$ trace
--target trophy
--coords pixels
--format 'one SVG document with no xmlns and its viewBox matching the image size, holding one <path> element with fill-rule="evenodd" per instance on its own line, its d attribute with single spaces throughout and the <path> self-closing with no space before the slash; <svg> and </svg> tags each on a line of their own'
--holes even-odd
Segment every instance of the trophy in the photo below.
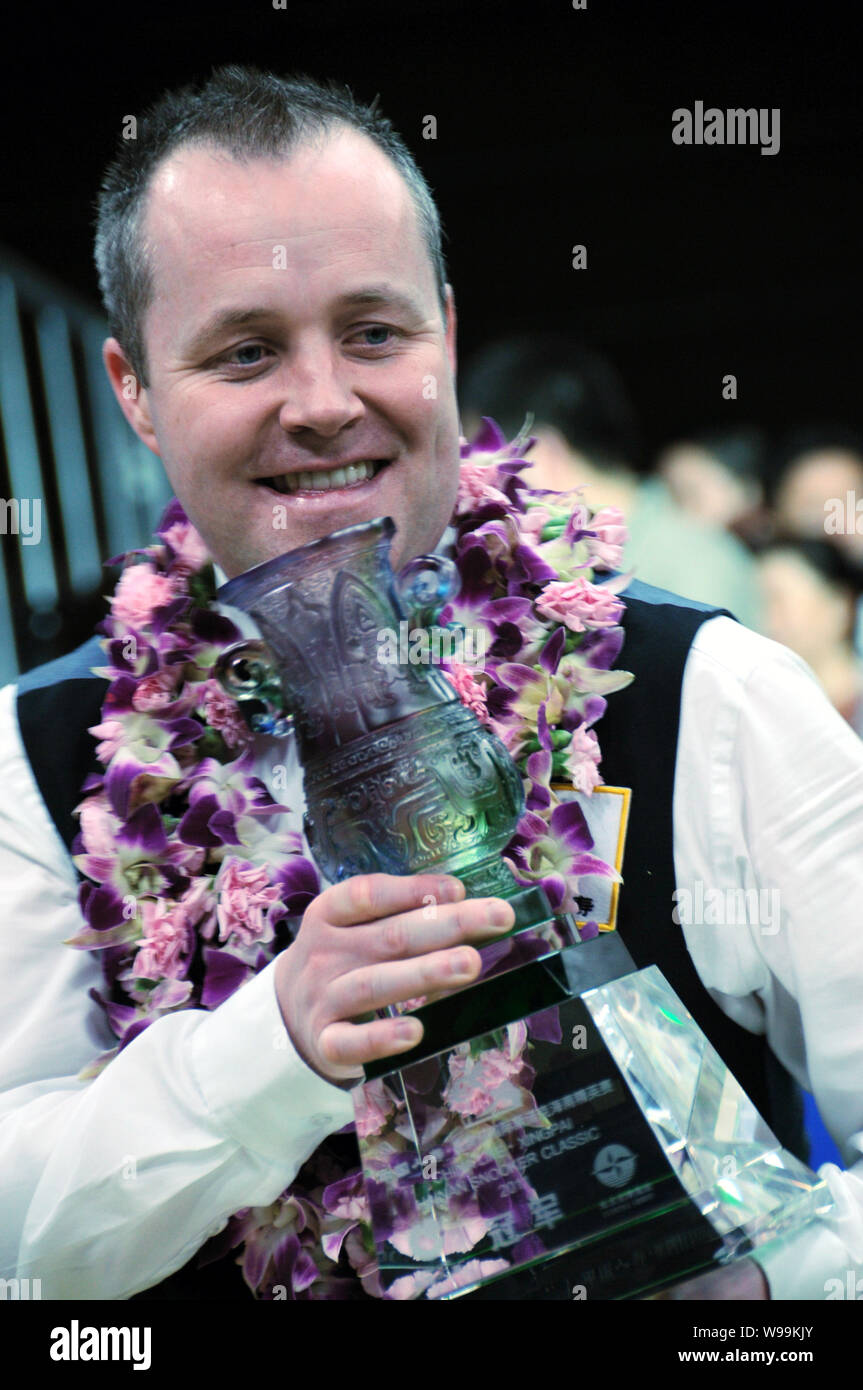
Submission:
<svg viewBox="0 0 863 1390">
<path fill-rule="evenodd" d="M 524 807 L 522 779 L 503 744 L 466 708 L 440 670 L 422 661 L 381 661 L 380 635 L 432 615 L 452 582 L 454 565 L 436 556 L 419 557 L 394 577 L 388 560 L 393 521 L 381 519 L 345 529 L 267 562 L 222 585 L 218 598 L 253 615 L 265 642 L 238 644 L 221 659 L 221 679 L 264 729 L 284 729 L 272 706 L 288 710 L 304 771 L 307 839 L 322 874 L 332 882 L 367 872 L 454 874 L 470 896 L 499 896 L 512 902 L 516 923 L 506 938 L 480 950 L 485 965 L 478 982 L 410 1009 L 425 1031 L 412 1051 L 368 1064 L 354 1095 L 358 1140 L 382 1286 L 390 1298 L 617 1299 L 641 1297 L 778 1240 L 831 1207 L 827 1186 L 779 1143 L 656 967 L 638 970 L 615 931 L 582 942 L 571 916 L 554 916 L 542 888 L 519 884 L 502 857 Z"/>
</svg>

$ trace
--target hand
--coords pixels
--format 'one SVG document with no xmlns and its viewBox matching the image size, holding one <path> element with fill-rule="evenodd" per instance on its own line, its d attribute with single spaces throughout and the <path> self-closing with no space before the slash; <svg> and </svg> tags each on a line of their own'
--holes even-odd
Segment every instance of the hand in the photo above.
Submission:
<svg viewBox="0 0 863 1390">
<path fill-rule="evenodd" d="M 461 987 L 478 978 L 482 957 L 469 943 L 500 936 L 514 925 L 514 910 L 505 900 L 491 898 L 466 900 L 464 886 L 455 878 L 426 875 L 404 876 L 373 874 L 354 877 L 325 890 L 307 908 L 295 941 L 279 956 L 276 968 L 276 991 L 283 1019 L 296 1051 L 311 1068 L 328 1081 L 362 1080 L 362 1063 L 408 1051 L 422 1039 L 422 1023 L 408 1016 L 351 1022 L 383 1007 Z"/>
<path fill-rule="evenodd" d="M 757 1301 L 770 1299 L 769 1285 L 762 1269 L 754 1260 L 746 1258 L 718 1268 L 650 1296 L 644 1301 Z"/>
</svg>

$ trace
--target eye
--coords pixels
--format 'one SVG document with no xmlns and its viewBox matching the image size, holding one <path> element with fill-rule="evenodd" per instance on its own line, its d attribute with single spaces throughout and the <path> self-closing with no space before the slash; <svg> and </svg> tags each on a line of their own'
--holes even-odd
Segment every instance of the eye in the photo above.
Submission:
<svg viewBox="0 0 863 1390">
<path fill-rule="evenodd" d="M 388 346 L 396 331 L 387 325 L 379 324 L 371 324 L 358 329 L 355 336 L 366 341 L 360 343 L 361 346 L 378 347 Z"/>
<path fill-rule="evenodd" d="M 252 366 L 260 364 L 261 357 L 251 359 L 246 356 L 241 361 L 241 355 L 250 354 L 261 354 L 265 352 L 265 348 L 261 344 L 252 343 L 240 345 L 225 355 L 224 361 L 240 366 Z"/>
</svg>

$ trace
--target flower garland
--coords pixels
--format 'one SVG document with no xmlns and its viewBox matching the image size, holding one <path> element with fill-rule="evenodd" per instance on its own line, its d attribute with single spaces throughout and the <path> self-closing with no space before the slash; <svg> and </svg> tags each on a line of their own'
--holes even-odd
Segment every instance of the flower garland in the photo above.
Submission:
<svg viewBox="0 0 863 1390">
<path fill-rule="evenodd" d="M 298 919 L 322 887 L 299 834 L 278 829 L 278 817 L 285 811 L 254 773 L 253 735 L 238 706 L 212 674 L 218 657 L 242 636 L 231 621 L 213 609 L 215 572 L 202 540 L 175 499 L 162 517 L 155 546 L 129 553 L 101 630 L 107 665 L 94 670 L 110 682 L 95 735 L 102 771 L 85 782 L 74 858 L 85 879 L 78 893 L 84 924 L 67 944 L 102 953 L 104 991 L 92 991 L 119 1042 L 80 1074 L 89 1079 L 156 1019 L 184 1008 L 214 1009 L 290 944 Z M 558 799 L 551 782 L 564 782 L 588 796 L 601 781 L 597 724 L 610 694 L 631 682 L 631 673 L 610 669 L 621 651 L 624 576 L 595 584 L 594 572 L 619 570 L 626 533 L 617 508 L 589 509 L 580 494 L 531 491 L 520 477 L 532 441 L 523 432 L 510 444 L 491 420 L 485 420 L 473 444 L 462 443 L 458 496 L 451 524 L 460 589 L 437 616 L 441 626 L 481 629 L 487 639 L 481 666 L 444 662 L 443 671 L 464 703 L 503 740 L 525 778 L 526 808 L 508 848 L 508 862 L 521 883 L 543 885 L 556 913 L 577 911 L 581 876 L 616 873 L 592 853 L 593 843 L 579 804 Z M 237 1248 L 246 1281 L 259 1299 L 382 1296 L 354 1136 L 345 1132 L 321 1146 L 271 1206 L 243 1210 L 201 1253 L 201 1264 Z M 446 1102 L 451 1120 L 482 1113 L 476 1096 L 492 1101 L 514 1085 L 523 1093 L 532 1076 L 523 1024 L 502 1032 L 500 1048 L 473 1059 L 467 1047 L 452 1059 Z M 356 1129 L 365 1137 L 391 1132 L 403 1104 L 380 1082 L 364 1088 Z M 473 1250 L 487 1232 L 487 1224 L 467 1217 L 460 1250 Z M 501 1265 L 480 1258 L 472 1268 Z"/>
</svg>

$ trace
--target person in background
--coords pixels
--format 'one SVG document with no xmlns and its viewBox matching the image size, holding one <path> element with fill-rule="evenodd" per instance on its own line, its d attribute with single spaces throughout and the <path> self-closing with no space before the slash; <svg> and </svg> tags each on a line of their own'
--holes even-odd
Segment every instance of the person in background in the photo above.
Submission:
<svg viewBox="0 0 863 1390">
<path fill-rule="evenodd" d="M 753 427 L 743 427 L 735 430 L 714 430 L 681 439 L 665 447 L 658 457 L 656 470 L 679 506 L 691 516 L 732 533 L 752 548 L 769 540 L 771 520 L 766 504 L 764 479 L 766 444 L 763 432 Z"/>
<path fill-rule="evenodd" d="M 773 489 L 773 509 L 775 529 L 778 534 L 817 538 L 830 537 L 859 564 L 863 564 L 863 508 L 857 511 L 856 502 L 863 502 L 863 435 L 843 427 L 818 428 L 793 433 L 778 450 L 780 461 Z"/>
<path fill-rule="evenodd" d="M 625 517 L 629 538 L 622 563 L 642 581 L 698 601 L 723 606 L 748 627 L 759 626 L 757 573 L 745 546 L 717 526 L 691 516 L 678 505 L 662 479 L 642 476 L 643 453 L 637 417 L 619 375 L 609 362 L 568 335 L 549 333 L 519 336 L 493 343 L 472 359 L 463 376 L 460 397 L 465 432 L 471 436 L 482 414 L 493 416 L 511 438 L 522 427 L 524 405 L 534 415 L 531 430 L 537 441 L 530 455 L 535 464 L 524 475 L 530 486 L 562 492 L 585 483 L 587 501 L 619 508 Z"/>
<path fill-rule="evenodd" d="M 840 546 L 826 538 L 776 537 L 763 551 L 758 562 L 764 598 L 764 634 L 790 648 L 807 662 L 837 711 L 863 736 L 863 661 L 854 646 L 855 613 L 863 588 L 863 572 Z"/>
<path fill-rule="evenodd" d="M 827 427 L 812 427 L 791 433 L 779 449 L 772 494 L 774 534 L 816 539 L 827 538 L 850 556 L 852 564 L 863 567 L 863 510 L 857 511 L 858 502 L 863 507 L 863 435 L 852 429 L 835 425 Z M 863 599 L 857 605 L 853 639 L 857 652 L 863 654 Z"/>
</svg>

